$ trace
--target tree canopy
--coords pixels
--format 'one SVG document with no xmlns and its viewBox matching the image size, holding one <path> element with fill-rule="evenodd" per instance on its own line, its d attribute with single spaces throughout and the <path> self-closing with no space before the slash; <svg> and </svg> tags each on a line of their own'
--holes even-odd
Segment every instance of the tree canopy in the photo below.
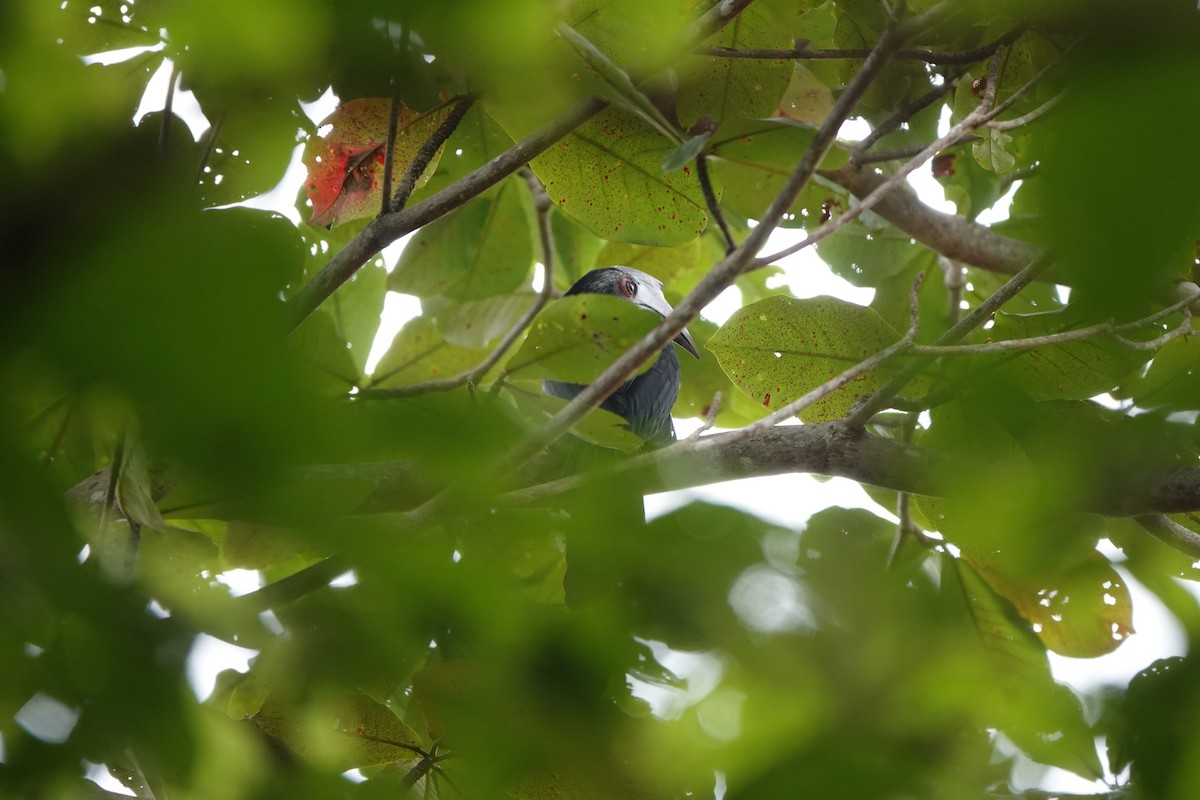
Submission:
<svg viewBox="0 0 1200 800">
<path fill-rule="evenodd" d="M 1048 653 L 1095 659 L 1135 636 L 1129 578 L 1149 588 L 1191 639 L 1200 631 L 1200 343 L 1191 314 L 1200 308 L 1200 158 L 1187 143 L 1200 121 L 1200 19 L 1193 4 L 896 0 L 406 0 L 6 1 L 0 9 L 0 167 L 6 180 L 0 259 L 0 797 L 110 798 L 93 779 L 105 770 L 136 797 L 324 798 L 1041 797 L 1031 763 L 1095 780 L 1092 797 L 1196 798 L 1200 661 L 1192 654 L 1152 663 L 1129 683 L 1084 696 L 1053 679 Z M 789 472 L 853 478 L 891 515 L 831 506 L 794 531 L 741 511 L 697 501 L 643 524 L 622 509 L 645 493 Z M 687 326 L 704 356 L 686 360 L 675 417 L 704 420 L 699 434 L 652 452 L 598 405 Z M 560 296 L 585 271 L 621 263 L 660 277 L 676 310 L 663 320 L 614 298 Z M 777 262 L 810 247 L 841 277 L 874 293 L 869 305 L 791 295 Z M 190 658 L 209 637 L 252 650 L 248 671 L 223 671 L 211 696 L 198 698 L 188 679 Z M 422 304 L 369 375 L 366 364 L 388 291 L 417 296 Z M 300 223 L 243 204 L 273 189 L 296 157 L 308 174 L 294 201 Z M 958 213 L 931 209 L 905 181 L 929 169 Z M 743 305 L 719 326 L 700 311 L 731 286 Z M 570 403 L 541 395 L 544 378 L 591 384 Z M 165 108 L 134 119 L 152 81 L 166 80 Z M 339 106 L 327 120 L 310 120 L 304 108 L 331 90 Z M 230 571 L 251 570 L 263 588 L 235 597 Z M 187 101 L 210 123 L 196 138 L 177 112 Z M 767 237 L 793 228 L 798 245 L 771 253 Z M 593 455 L 563 465 L 564 442 L 575 439 Z"/>
</svg>

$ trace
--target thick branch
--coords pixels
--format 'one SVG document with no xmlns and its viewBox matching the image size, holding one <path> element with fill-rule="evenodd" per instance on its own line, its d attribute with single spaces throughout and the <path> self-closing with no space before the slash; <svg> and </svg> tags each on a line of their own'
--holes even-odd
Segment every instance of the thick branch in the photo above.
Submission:
<svg viewBox="0 0 1200 800">
<path fill-rule="evenodd" d="M 986 227 L 960 216 L 937 211 L 925 205 L 907 185 L 899 185 L 871 209 L 902 231 L 947 258 L 998 273 L 1014 275 L 1038 257 L 1040 251 L 1034 245 L 998 234 Z M 847 166 L 836 170 L 821 172 L 822 176 L 839 184 L 860 198 L 866 197 L 886 181 L 886 177 L 870 169 Z"/>
<path fill-rule="evenodd" d="M 838 421 L 804 425 L 788 425 L 762 430 L 750 437 L 739 437 L 736 431 L 682 441 L 639 460 L 629 470 L 636 473 L 645 493 L 692 488 L 723 481 L 792 473 L 809 473 L 848 478 L 875 486 L 927 496 L 945 496 L 951 491 L 944 477 L 959 474 L 952 456 L 937 450 L 870 435 Z M 1080 511 L 1116 516 L 1173 513 L 1200 510 L 1200 467 L 1177 467 L 1132 474 L 1119 468 L 1108 471 L 1113 477 L 1080 506 Z M 403 511 L 419 506 L 434 490 L 415 464 L 395 462 L 384 464 L 348 465 L 313 468 L 312 480 L 369 476 L 378 486 L 356 512 L 369 514 Z M 578 480 L 568 479 L 516 489 L 499 498 L 505 504 L 536 502 L 576 488 Z M 536 464 L 518 478 L 524 481 L 535 480 Z"/>
</svg>

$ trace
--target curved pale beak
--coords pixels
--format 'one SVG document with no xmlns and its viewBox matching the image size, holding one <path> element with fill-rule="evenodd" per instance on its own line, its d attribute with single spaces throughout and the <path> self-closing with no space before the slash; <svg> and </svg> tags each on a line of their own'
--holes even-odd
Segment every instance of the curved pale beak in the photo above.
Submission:
<svg viewBox="0 0 1200 800">
<path fill-rule="evenodd" d="M 694 341 L 686 328 L 673 340 L 698 359 L 700 355 Z"/>
<path fill-rule="evenodd" d="M 647 287 L 644 281 L 640 286 L 640 290 L 634 302 L 638 305 L 653 311 L 664 317 L 671 312 L 672 308 L 663 295 L 660 288 L 656 286 Z M 674 341 L 698 359 L 700 355 L 694 341 L 686 328 L 675 337 Z"/>
</svg>

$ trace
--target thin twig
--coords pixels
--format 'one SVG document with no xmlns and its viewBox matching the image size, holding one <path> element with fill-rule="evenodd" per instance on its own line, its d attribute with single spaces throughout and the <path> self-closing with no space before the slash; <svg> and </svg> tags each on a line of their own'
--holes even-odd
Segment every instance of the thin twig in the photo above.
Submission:
<svg viewBox="0 0 1200 800">
<path fill-rule="evenodd" d="M 385 246 L 469 201 L 522 167 L 607 106 L 607 102 L 600 98 L 589 96 L 530 135 L 450 186 L 409 208 L 398 210 L 372 221 L 352 240 L 329 260 L 296 294 L 290 302 L 292 309 L 291 327 L 295 328 Z"/>
<path fill-rule="evenodd" d="M 1054 96 L 1038 107 L 1024 115 L 1008 120 L 994 120 L 987 126 L 995 130 L 1006 131 L 1021 127 L 1037 119 L 1058 105 L 1064 95 L 1060 94 Z"/>
<path fill-rule="evenodd" d="M 975 344 L 957 345 L 914 345 L 910 351 L 913 355 L 933 357 L 1021 352 L 1102 337 L 1108 337 L 1127 348 L 1146 351 L 1155 350 L 1172 340 L 1192 333 L 1192 315 L 1188 305 L 1200 298 L 1200 294 L 1175 304 L 1166 313 L 1183 310 L 1183 319 L 1179 325 L 1152 340 L 1144 341 L 1129 340 L 1119 334 L 1153 324 L 1164 312 L 1158 312 L 1150 317 L 1133 322 L 1117 325 L 1111 322 L 1101 323 L 1078 329 L 1040 336 Z"/>
<path fill-rule="evenodd" d="M 690 434 L 687 438 L 690 440 L 698 439 L 701 435 L 714 427 L 723 399 L 721 391 L 715 392 L 709 405 L 708 410 L 702 425 Z"/>
<path fill-rule="evenodd" d="M 1193 558 L 1200 559 L 1200 535 L 1181 525 L 1163 514 L 1149 514 L 1135 517 L 1135 521 L 1151 534 L 1165 544 Z"/>
<path fill-rule="evenodd" d="M 852 163 L 859 163 L 856 158 L 862 155 L 881 139 L 922 110 L 943 96 L 955 86 L 961 77 L 960 75 L 944 78 L 943 83 L 915 100 L 903 103 L 900 108 L 889 118 L 877 126 L 862 140 L 856 143 L 851 158 Z"/>
<path fill-rule="evenodd" d="M 756 259 L 748 265 L 747 271 L 761 268 L 809 247 L 834 233 L 875 205 L 927 160 L 937 154 L 950 142 L 981 125 L 986 121 L 987 111 L 994 101 L 997 89 L 1000 51 L 996 53 L 990 65 L 990 75 L 982 102 L 960 122 L 943 136 L 926 146 L 912 159 L 897 170 L 857 204 L 842 214 L 826 223 L 798 243 L 770 255 Z"/>
<path fill-rule="evenodd" d="M 955 324 L 961 317 L 963 297 L 966 284 L 966 270 L 962 264 L 948 257 L 938 254 L 937 261 L 943 272 L 943 281 L 947 294 L 947 307 L 946 320 L 949 325 Z"/>
<path fill-rule="evenodd" d="M 716 222 L 726 242 L 725 252 L 727 256 L 736 249 L 737 244 L 725 219 L 712 186 L 708 171 L 706 155 L 701 154 L 696 159 L 697 176 L 710 214 Z"/>
<path fill-rule="evenodd" d="M 395 146 L 398 130 L 398 87 L 393 77 L 392 86 L 392 94 L 389 115 L 389 120 L 385 152 L 384 173 L 383 171 L 380 216 L 392 212 L 392 188 L 395 150 Z"/>
<path fill-rule="evenodd" d="M 196 180 L 199 181 L 203 179 L 207 167 L 223 127 L 225 117 L 223 113 L 218 115 L 207 133 L 205 144 L 198 163 Z"/>
<path fill-rule="evenodd" d="M 465 203 L 520 168 L 608 106 L 608 102 L 596 96 L 588 96 L 484 165 L 440 192 L 407 209 L 397 210 L 394 203 L 392 213 L 375 219 L 328 261 L 291 299 L 290 329 L 294 330 L 342 285 L 386 246 Z M 685 53 L 736 17 L 753 0 L 721 0 L 710 7 L 689 29 L 681 52 Z M 671 65 L 670 56 L 646 69 L 648 74 L 652 74 Z"/>
<path fill-rule="evenodd" d="M 697 50 L 699 54 L 733 59 L 802 60 L 861 59 L 867 57 L 871 51 L 866 49 L 810 49 L 806 48 L 784 49 L 743 49 L 723 47 L 704 47 Z M 1018 38 L 1023 32 L 1023 28 L 1016 28 L 989 44 L 967 50 L 943 52 L 921 48 L 906 48 L 897 50 L 893 58 L 905 60 L 918 60 L 933 65 L 964 65 L 984 60 L 994 54 L 996 50 Z"/>
<path fill-rule="evenodd" d="M 1082 35 L 1066 46 L 1054 59 L 1008 97 L 997 105 L 989 114 L 985 122 L 990 122 L 1004 112 L 1031 90 L 1063 62 L 1068 54 L 1085 39 L 1087 35 Z"/>
<path fill-rule="evenodd" d="M 360 396 L 367 398 L 384 399 L 405 397 L 433 391 L 448 391 L 464 385 L 475 385 L 500 361 L 533 320 L 537 314 L 553 296 L 554 287 L 553 274 L 553 242 L 549 217 L 553 203 L 531 170 L 523 169 L 521 173 L 533 193 L 543 256 L 544 274 L 543 286 L 535 300 L 483 361 L 472 369 L 452 377 L 396 388 L 369 388 L 361 391 Z"/>
<path fill-rule="evenodd" d="M 457 128 L 465 115 L 477 100 L 474 96 L 468 95 L 460 100 L 439 126 L 421 147 L 401 179 L 390 204 L 392 212 L 401 210 L 405 207 L 420 178 L 440 149 Z"/>
<path fill-rule="evenodd" d="M 942 149 L 947 149 L 975 139 L 973 131 L 980 127 L 986 126 L 1002 130 L 1018 127 L 1051 110 L 1059 100 L 1057 96 L 1023 117 L 1010 121 L 996 121 L 996 118 L 1034 87 L 1052 70 L 1061 63 L 1066 56 L 1084 37 L 1080 37 L 1069 45 L 1052 61 L 1001 103 L 986 113 L 981 121 L 970 129 L 961 131 L 958 136 L 950 138 L 942 137 L 936 141 L 942 142 Z M 924 152 L 930 145 L 916 145 L 884 151 L 865 152 L 869 146 L 861 143 L 851 159 L 853 165 L 858 166 L 873 163 L 910 158 Z"/>
<path fill-rule="evenodd" d="M 958 341 L 971 331 L 985 323 L 1001 307 L 1046 271 L 1051 263 L 1051 258 L 1044 253 L 998 289 L 965 317 L 935 341 L 937 345 L 951 344 Z M 930 356 L 915 359 L 903 369 L 877 392 L 866 399 L 846 416 L 845 422 L 848 426 L 859 428 L 866 424 L 876 413 L 884 409 L 907 384 L 933 360 Z"/>
</svg>

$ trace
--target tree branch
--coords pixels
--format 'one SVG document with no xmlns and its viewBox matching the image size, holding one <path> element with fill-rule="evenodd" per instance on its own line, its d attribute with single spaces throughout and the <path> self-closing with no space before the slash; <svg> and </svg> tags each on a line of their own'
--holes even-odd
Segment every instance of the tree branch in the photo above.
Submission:
<svg viewBox="0 0 1200 800">
<path fill-rule="evenodd" d="M 794 170 L 748 237 L 732 252 L 711 269 L 699 283 L 657 327 L 628 350 L 590 385 L 583 390 L 531 437 L 516 447 L 500 470 L 501 474 L 514 470 L 564 433 L 576 422 L 613 392 L 643 363 L 656 354 L 686 327 L 702 308 L 735 280 L 752 260 L 810 178 L 834 142 L 840 125 L 850 114 L 870 84 L 887 63 L 890 54 L 902 40 L 894 27 L 889 27 L 882 35 L 874 50 L 852 82 L 839 97 Z"/>
<path fill-rule="evenodd" d="M 706 47 L 698 49 L 699 54 L 736 59 L 797 60 L 859 59 L 870 56 L 870 50 L 860 49 L 819 49 L 797 48 L 788 50 L 770 49 L 742 49 L 722 47 Z M 918 60 L 933 65 L 964 65 L 981 61 L 991 56 L 1001 47 L 1017 39 L 1025 30 L 1019 26 L 989 44 L 967 50 L 942 52 L 920 48 L 898 49 L 892 58 L 908 60 Z"/>
<path fill-rule="evenodd" d="M 1048 269 L 1050 262 L 1048 257 L 1043 256 L 1036 260 L 1007 282 L 935 341 L 937 345 L 951 344 L 958 341 L 968 333 L 986 322 L 996 311 Z M 884 408 L 932 359 L 927 356 L 916 359 L 885 384 L 879 391 L 867 398 L 846 417 L 846 423 L 852 427 L 864 426 L 869 419 Z"/>
<path fill-rule="evenodd" d="M 953 456 L 942 451 L 870 435 L 839 420 L 805 425 L 784 425 L 756 431 L 751 437 L 739 437 L 737 431 L 718 433 L 681 441 L 660 450 L 627 459 L 606 470 L 540 483 L 536 480 L 548 465 L 533 463 L 516 476 L 519 487 L 495 498 L 500 505 L 517 505 L 540 502 L 617 471 L 634 475 L 645 494 L 698 487 L 724 481 L 793 473 L 810 473 L 847 478 L 880 487 L 925 496 L 951 496 L 956 482 L 946 478 L 962 472 Z M 1131 473 L 1123 463 L 1110 470 L 1097 470 L 1113 477 L 1080 502 L 1079 511 L 1114 516 L 1178 513 L 1200 510 L 1200 467 L 1169 467 Z M 335 465 L 311 468 L 302 474 L 316 485 L 333 477 L 343 480 L 354 477 L 372 480 L 377 487 L 354 513 L 373 514 L 402 512 L 418 507 L 436 492 L 418 463 L 391 462 L 356 465 Z"/>
<path fill-rule="evenodd" d="M 998 234 L 985 226 L 971 221 L 961 216 L 937 211 L 923 204 L 909 186 L 902 183 L 877 202 L 872 210 L 900 230 L 947 258 L 993 272 L 1014 275 L 1036 258 L 1041 251 L 1032 244 Z M 865 198 L 885 183 L 886 178 L 872 170 L 847 165 L 838 169 L 821 172 L 822 176 L 840 185 L 858 197 Z"/>
<path fill-rule="evenodd" d="M 366 388 L 359 394 L 366 398 L 382 399 L 406 397 L 433 391 L 447 391 L 466 385 L 476 385 L 503 357 L 550 299 L 554 293 L 553 270 L 553 243 L 549 215 L 552 205 L 552 201 L 531 171 L 523 168 L 522 173 L 533 195 L 543 256 L 544 278 L 542 289 L 535 300 L 483 361 L 472 369 L 453 377 L 394 388 Z"/>
<path fill-rule="evenodd" d="M 608 103 L 601 98 L 589 96 L 532 134 L 447 188 L 413 206 L 378 217 L 370 223 L 325 264 L 291 299 L 293 329 L 311 314 L 339 287 L 384 247 L 467 202 L 517 170 L 606 107 Z"/>
</svg>

